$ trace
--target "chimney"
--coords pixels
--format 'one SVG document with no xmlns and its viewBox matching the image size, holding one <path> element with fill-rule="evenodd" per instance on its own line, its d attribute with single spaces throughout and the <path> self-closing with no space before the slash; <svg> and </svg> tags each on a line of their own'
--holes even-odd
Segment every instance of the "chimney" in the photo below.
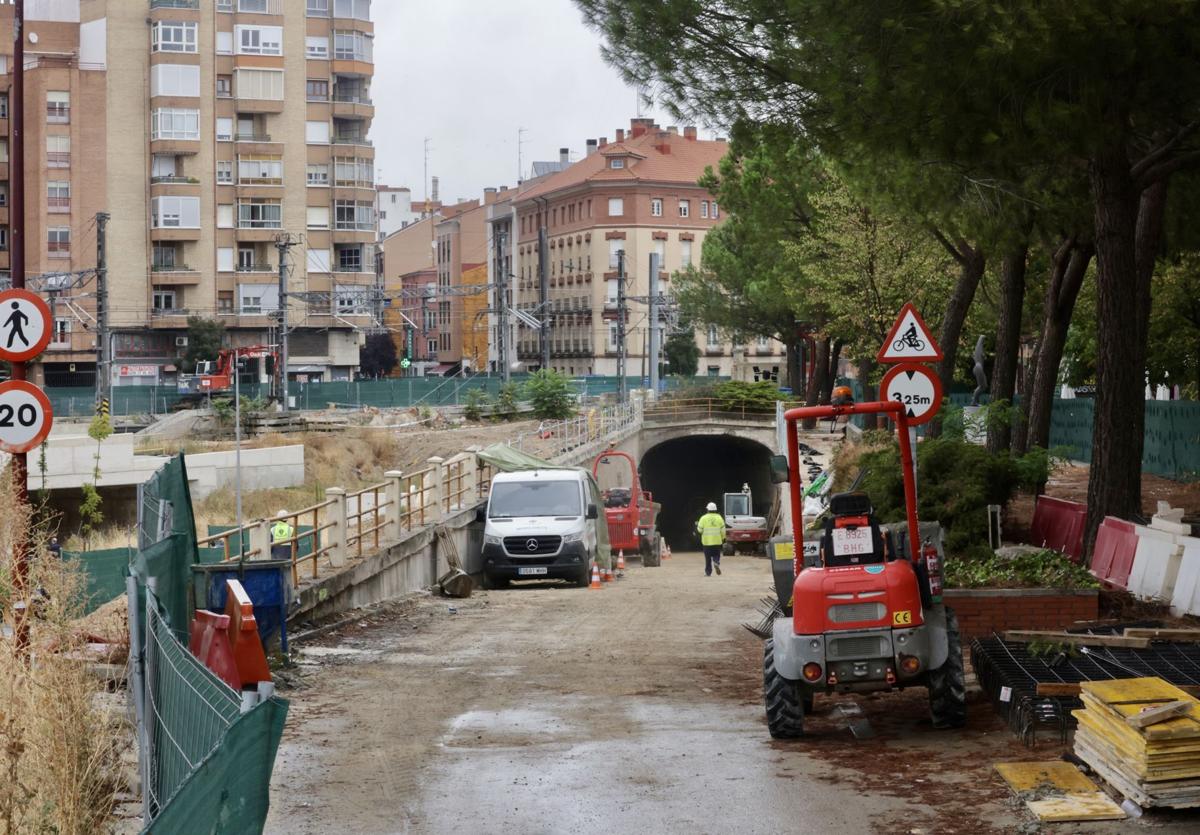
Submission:
<svg viewBox="0 0 1200 835">
<path fill-rule="evenodd" d="M 679 130 L 677 126 L 670 126 L 666 129 L 669 134 L 674 135 L 679 135 Z"/>
<path fill-rule="evenodd" d="M 607 137 L 600 137 L 598 141 L 598 148 L 602 148 L 607 146 L 608 142 Z"/>
<path fill-rule="evenodd" d="M 569 148 L 560 148 L 559 153 L 559 159 L 561 164 L 569 164 L 569 159 L 570 153 Z"/>
<path fill-rule="evenodd" d="M 436 203 L 439 199 L 439 179 L 436 175 L 431 178 L 431 187 L 430 200 Z"/>
<path fill-rule="evenodd" d="M 597 151 L 598 147 L 597 139 L 588 139 L 586 142 L 587 152 L 587 156 L 590 156 Z"/>
<path fill-rule="evenodd" d="M 686 140 L 691 141 L 697 141 L 697 130 L 696 126 L 685 126 L 683 130 L 683 135 Z"/>
<path fill-rule="evenodd" d="M 623 142 L 625 138 L 625 133 L 624 129 L 618 128 L 615 135 L 616 137 L 615 141 L 618 143 Z"/>
<path fill-rule="evenodd" d="M 631 138 L 636 138 L 646 133 L 652 128 L 656 128 L 653 118 L 635 118 L 631 120 Z"/>
<path fill-rule="evenodd" d="M 490 205 L 496 201 L 497 191 L 496 187 L 486 187 L 484 190 L 484 205 Z"/>
</svg>

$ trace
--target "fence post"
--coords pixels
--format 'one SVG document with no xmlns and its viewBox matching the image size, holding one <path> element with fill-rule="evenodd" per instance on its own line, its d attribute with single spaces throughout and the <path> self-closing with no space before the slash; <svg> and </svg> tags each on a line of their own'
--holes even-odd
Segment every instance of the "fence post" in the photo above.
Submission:
<svg viewBox="0 0 1200 835">
<path fill-rule="evenodd" d="M 435 456 L 426 460 L 430 468 L 425 475 L 424 494 L 425 522 L 440 522 L 443 518 L 442 505 L 444 492 L 443 473 L 444 458 Z"/>
<path fill-rule="evenodd" d="M 326 497 L 333 502 L 327 509 L 327 519 L 333 525 L 327 532 L 327 537 L 329 549 L 328 556 L 333 567 L 340 568 L 345 564 L 346 556 L 346 545 L 348 538 L 348 519 L 346 491 L 341 487 L 326 488 Z"/>
<path fill-rule="evenodd" d="M 240 538 L 244 536 L 247 540 L 247 551 L 258 551 L 258 559 L 268 559 L 272 558 L 271 549 L 272 542 L 270 530 L 272 524 L 271 520 L 256 520 L 248 530 L 239 531 L 236 535 L 240 546 Z"/>
<path fill-rule="evenodd" d="M 385 533 L 391 533 L 397 542 L 401 537 L 403 527 L 402 523 L 407 499 L 403 487 L 403 472 L 396 470 L 392 470 L 383 473 L 386 480 L 385 499 L 389 504 L 386 516 L 388 526 L 383 529 Z"/>
</svg>

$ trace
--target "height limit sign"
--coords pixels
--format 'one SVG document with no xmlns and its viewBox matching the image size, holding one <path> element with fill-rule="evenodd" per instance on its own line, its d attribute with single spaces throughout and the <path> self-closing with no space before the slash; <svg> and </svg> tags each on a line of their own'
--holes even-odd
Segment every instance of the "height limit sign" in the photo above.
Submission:
<svg viewBox="0 0 1200 835">
<path fill-rule="evenodd" d="M 0 359 L 15 363 L 28 361 L 39 355 L 50 342 L 52 327 L 49 309 L 41 297 L 22 289 L 10 289 L 0 293 Z M 49 434 L 52 422 L 52 407 L 42 389 L 23 380 L 0 383 L 0 450 L 13 454 L 25 453 L 41 444 Z"/>
</svg>

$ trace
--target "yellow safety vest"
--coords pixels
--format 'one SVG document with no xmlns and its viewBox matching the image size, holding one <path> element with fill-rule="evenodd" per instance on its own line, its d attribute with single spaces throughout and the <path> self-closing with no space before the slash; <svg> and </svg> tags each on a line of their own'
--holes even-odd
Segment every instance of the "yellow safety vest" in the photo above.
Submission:
<svg viewBox="0 0 1200 835">
<path fill-rule="evenodd" d="M 701 536 L 702 545 L 707 546 L 723 545 L 725 538 L 725 525 L 722 515 L 710 511 L 700 518 L 697 524 L 697 529 Z"/>
<path fill-rule="evenodd" d="M 293 529 L 291 525 L 281 521 L 274 524 L 271 529 L 273 543 L 285 542 L 293 537 Z"/>
</svg>

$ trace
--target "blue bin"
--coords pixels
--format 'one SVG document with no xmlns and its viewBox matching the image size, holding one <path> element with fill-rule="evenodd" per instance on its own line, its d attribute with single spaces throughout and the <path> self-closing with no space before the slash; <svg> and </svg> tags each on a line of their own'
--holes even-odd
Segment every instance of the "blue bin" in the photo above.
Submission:
<svg viewBox="0 0 1200 835">
<path fill-rule="evenodd" d="M 265 648 L 278 631 L 282 652 L 287 653 L 286 621 L 290 587 L 291 560 L 247 561 L 240 566 L 236 563 L 204 564 L 193 565 L 197 606 L 216 612 L 224 612 L 227 594 L 226 580 L 239 580 L 251 600 L 260 638 Z"/>
</svg>

